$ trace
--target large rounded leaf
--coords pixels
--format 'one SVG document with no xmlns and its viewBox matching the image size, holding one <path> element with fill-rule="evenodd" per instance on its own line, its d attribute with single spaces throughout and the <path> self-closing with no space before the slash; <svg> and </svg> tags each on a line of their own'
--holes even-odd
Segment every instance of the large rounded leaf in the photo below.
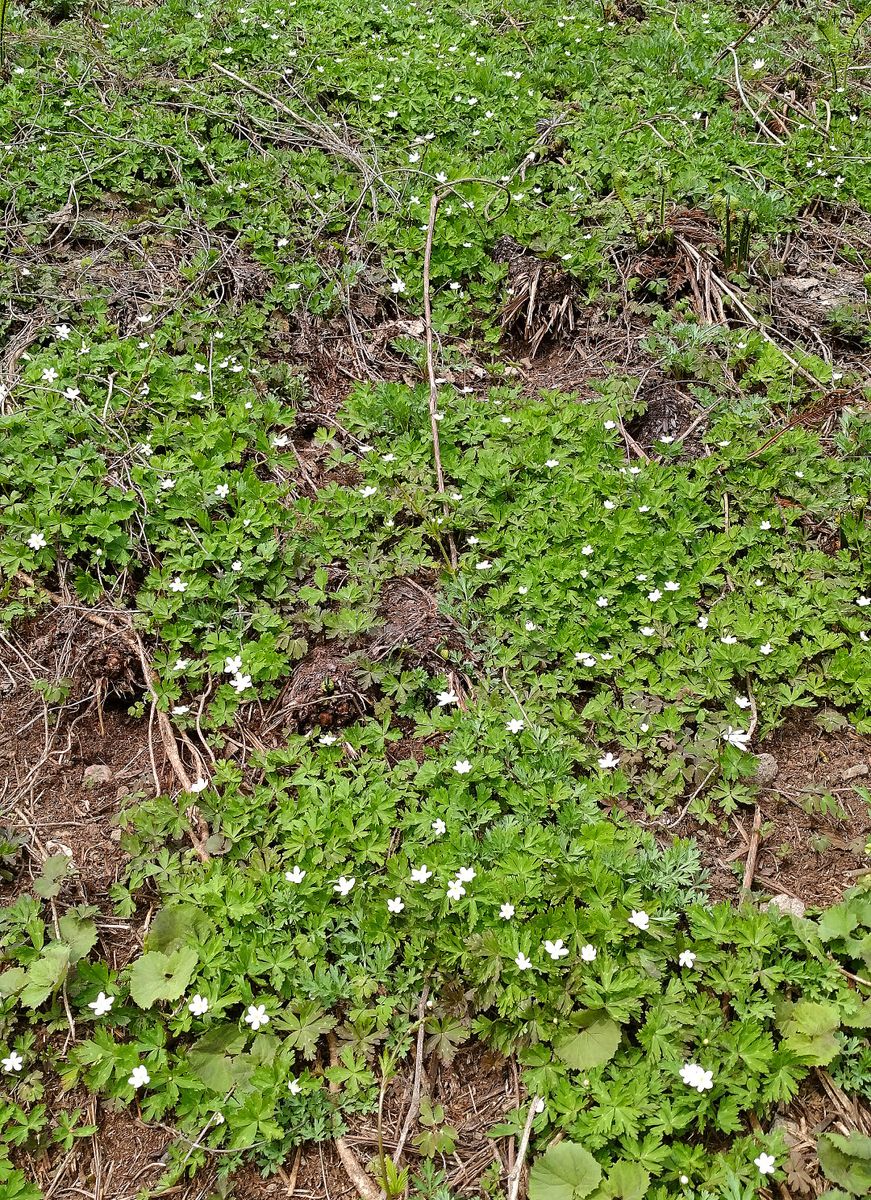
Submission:
<svg viewBox="0 0 871 1200">
<path fill-rule="evenodd" d="M 553 1147 L 534 1163 L 530 1175 L 528 1195 L 529 1200 L 582 1200 L 594 1190 L 601 1180 L 601 1168 L 591 1154 L 578 1144 L 565 1141 Z"/>
<path fill-rule="evenodd" d="M 578 1031 L 561 1040 L 555 1047 L 557 1056 L 572 1069 L 585 1070 L 603 1065 L 613 1057 L 617 1050 L 620 1041 L 621 1033 L 619 1025 L 601 1012 L 591 1011 L 573 1019 Z"/>
</svg>

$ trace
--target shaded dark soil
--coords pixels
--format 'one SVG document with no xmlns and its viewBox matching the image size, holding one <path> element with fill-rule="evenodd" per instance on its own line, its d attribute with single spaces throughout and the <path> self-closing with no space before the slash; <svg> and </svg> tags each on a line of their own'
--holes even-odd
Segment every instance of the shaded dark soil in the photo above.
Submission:
<svg viewBox="0 0 871 1200">
<path fill-rule="evenodd" d="M 871 834 L 869 807 L 855 789 L 871 783 L 871 739 L 848 728 L 826 733 L 809 715 L 799 714 L 770 737 L 761 749 L 774 757 L 778 766 L 777 778 L 759 790 L 758 802 L 762 815 L 761 836 L 753 884 L 756 891 L 795 898 L 811 909 L 837 903 L 860 876 L 871 871 L 871 862 L 863 850 Z M 706 825 L 692 830 L 687 820 L 680 830 L 697 838 L 709 873 L 713 898 L 734 900 L 740 891 L 753 825 L 753 811 L 741 811 L 715 829 Z"/>
</svg>

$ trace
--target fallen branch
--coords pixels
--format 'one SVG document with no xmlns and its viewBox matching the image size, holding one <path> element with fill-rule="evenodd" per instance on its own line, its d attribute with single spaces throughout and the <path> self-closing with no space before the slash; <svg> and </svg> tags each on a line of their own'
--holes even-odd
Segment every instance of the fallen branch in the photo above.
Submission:
<svg viewBox="0 0 871 1200">
<path fill-rule="evenodd" d="M 397 1144 L 393 1157 L 394 1163 L 398 1166 L 408 1136 L 412 1125 L 416 1119 L 419 1111 L 423 1064 L 423 1047 L 425 1032 L 425 1019 L 426 1003 L 429 992 L 429 985 L 425 984 L 422 990 L 418 1008 L 418 1026 L 416 1048 L 415 1068 L 410 1105 Z"/>
<path fill-rule="evenodd" d="M 334 1139 L 334 1145 L 340 1160 L 350 1180 L 363 1200 L 386 1200 L 385 1194 L 375 1183 L 361 1165 L 355 1153 L 343 1135 Z M 338 1062 L 337 1044 L 334 1035 L 327 1035 L 331 1066 L 336 1066 Z M 339 1085 L 331 1080 L 328 1085 L 329 1091 L 332 1095 L 338 1095 Z"/>
<path fill-rule="evenodd" d="M 742 883 L 742 891 L 747 893 L 751 890 L 756 868 L 759 847 L 762 816 L 762 809 L 757 805 L 755 809 L 754 819 L 745 867 Z"/>
<path fill-rule="evenodd" d="M 518 1200 L 521 1177 L 524 1165 L 535 1117 L 538 1113 L 540 1101 L 538 1097 L 531 1097 L 530 1106 L 514 1165 L 508 1177 L 507 1200 Z"/>
</svg>

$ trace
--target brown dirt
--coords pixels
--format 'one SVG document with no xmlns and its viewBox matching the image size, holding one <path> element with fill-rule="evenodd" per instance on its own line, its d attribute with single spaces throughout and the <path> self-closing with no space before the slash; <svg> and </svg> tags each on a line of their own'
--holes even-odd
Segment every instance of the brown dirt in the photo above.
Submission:
<svg viewBox="0 0 871 1200">
<path fill-rule="evenodd" d="M 80 613 L 48 611 L 0 640 L 0 665 L 5 679 L 0 698 L 0 768 L 6 769 L 8 789 L 3 802 L 5 824 L 25 839 L 27 850 L 17 888 L 27 886 L 50 854 L 69 853 L 76 870 L 61 896 L 71 902 L 89 902 L 109 910 L 108 889 L 122 874 L 124 861 L 114 823 L 122 799 L 131 793 L 153 789 L 145 726 L 127 716 L 126 709 L 138 695 L 131 656 L 110 634 L 87 621 Z M 65 688 L 63 700 L 37 690 L 39 685 Z M 121 944 L 116 932 L 126 923 L 113 921 L 113 945 Z"/>
<path fill-rule="evenodd" d="M 864 848 L 871 833 L 871 812 L 855 789 L 871 784 L 871 739 L 847 728 L 828 733 L 806 715 L 797 715 L 768 739 L 761 749 L 774 756 L 778 765 L 777 778 L 759 791 L 758 802 L 762 812 L 761 837 L 753 888 L 773 895 L 782 894 L 801 900 L 808 909 L 836 904 L 870 864 Z M 753 823 L 753 812 L 742 811 L 716 830 L 707 825 L 692 829 L 688 820 L 680 830 L 697 838 L 709 873 L 713 898 L 734 900 L 739 894 Z M 838 811 L 828 811 L 824 796 L 831 796 Z M 853 771 L 867 766 L 868 774 L 853 775 Z"/>
</svg>

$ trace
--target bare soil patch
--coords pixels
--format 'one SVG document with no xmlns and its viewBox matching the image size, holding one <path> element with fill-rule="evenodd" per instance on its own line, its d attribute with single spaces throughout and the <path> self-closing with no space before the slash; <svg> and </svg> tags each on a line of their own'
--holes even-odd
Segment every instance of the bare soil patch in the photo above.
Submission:
<svg viewBox="0 0 871 1200">
<path fill-rule="evenodd" d="M 754 889 L 799 900 L 808 908 L 820 908 L 839 902 L 843 895 L 871 866 L 864 849 L 871 833 L 869 807 L 855 789 L 871 782 L 871 739 L 846 727 L 830 733 L 801 713 L 772 735 L 761 749 L 775 758 L 779 770 L 773 782 L 760 788 L 758 803 L 762 815 L 761 836 L 753 883 Z M 744 811 L 734 814 L 727 828 L 700 827 L 689 831 L 699 840 L 714 899 L 735 899 L 741 891 L 742 874 L 752 838 L 753 813 Z"/>
</svg>

